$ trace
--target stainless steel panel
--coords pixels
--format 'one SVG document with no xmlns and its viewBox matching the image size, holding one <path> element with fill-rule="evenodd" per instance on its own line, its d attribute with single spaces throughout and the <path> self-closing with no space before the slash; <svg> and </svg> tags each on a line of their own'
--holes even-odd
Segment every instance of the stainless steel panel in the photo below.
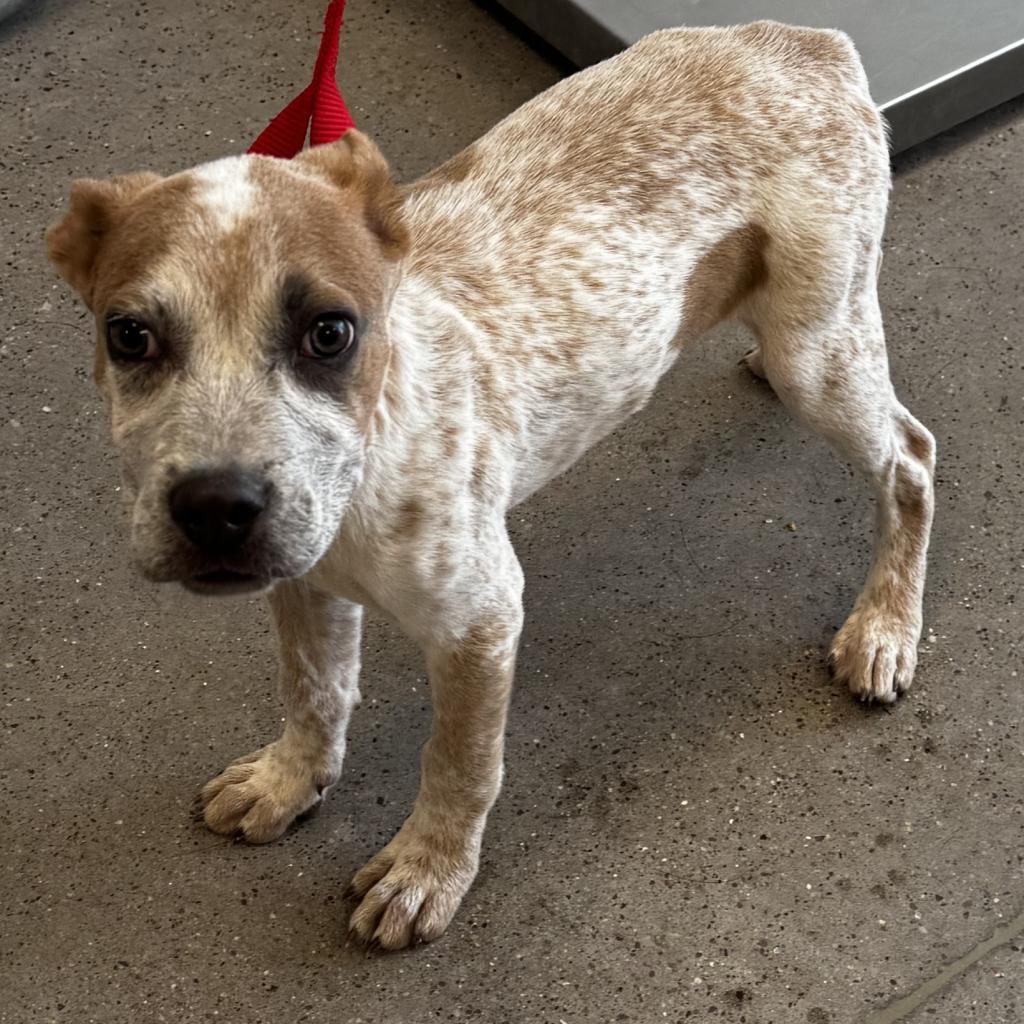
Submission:
<svg viewBox="0 0 1024 1024">
<path fill-rule="evenodd" d="M 893 149 L 898 152 L 1024 91 L 1024 0 L 909 0 L 887 3 L 881 0 L 659 0 L 502 0 L 503 6 L 579 66 L 602 60 L 654 29 L 679 25 L 735 24 L 765 18 L 806 25 L 842 28 L 852 36 L 861 52 L 875 99 L 891 122 Z"/>
</svg>

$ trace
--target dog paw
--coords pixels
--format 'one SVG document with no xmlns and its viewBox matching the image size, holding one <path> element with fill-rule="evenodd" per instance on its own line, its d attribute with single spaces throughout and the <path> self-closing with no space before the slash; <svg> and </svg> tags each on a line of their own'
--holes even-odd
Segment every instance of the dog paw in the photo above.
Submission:
<svg viewBox="0 0 1024 1024">
<path fill-rule="evenodd" d="M 919 626 L 911 625 L 891 614 L 870 607 L 854 610 L 834 639 L 830 651 L 829 662 L 835 677 L 846 683 L 853 695 L 866 702 L 892 703 L 911 686 L 917 659 L 917 645 L 920 632 Z"/>
<path fill-rule="evenodd" d="M 193 808 L 195 815 L 217 834 L 232 835 L 251 843 L 265 843 L 280 837 L 294 820 L 317 804 L 330 781 L 312 769 L 307 762 L 294 756 L 280 740 L 230 764 L 219 776 L 207 783 L 197 796 Z"/>
<path fill-rule="evenodd" d="M 747 351 L 740 361 L 741 365 L 745 366 L 753 375 L 762 380 L 767 380 L 767 376 L 764 368 L 761 350 L 759 345 L 755 345 L 754 347 Z"/>
<path fill-rule="evenodd" d="M 421 830 L 409 819 L 389 844 L 355 875 L 351 884 L 351 893 L 362 900 L 350 919 L 350 931 L 359 941 L 393 950 L 436 939 L 445 931 L 476 874 L 479 860 L 479 842 L 453 845 L 450 838 L 438 839 L 443 831 L 432 834 Z"/>
</svg>

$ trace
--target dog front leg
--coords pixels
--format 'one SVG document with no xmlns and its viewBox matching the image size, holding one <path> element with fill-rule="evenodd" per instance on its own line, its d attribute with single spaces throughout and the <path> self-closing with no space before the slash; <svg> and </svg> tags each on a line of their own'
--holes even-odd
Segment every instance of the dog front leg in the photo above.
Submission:
<svg viewBox="0 0 1024 1024">
<path fill-rule="evenodd" d="M 358 700 L 359 652 L 362 606 L 324 594 L 298 579 L 279 583 L 269 597 L 279 640 L 281 664 L 281 690 L 287 720 L 281 738 L 235 762 L 203 787 L 197 799 L 197 813 L 214 832 L 238 836 L 256 844 L 279 838 L 295 818 L 312 808 L 340 775 L 345 747 L 345 733 L 352 709 Z"/>
<path fill-rule="evenodd" d="M 414 808 L 395 838 L 354 877 L 351 890 L 362 900 L 352 916 L 351 929 L 357 938 L 392 950 L 436 938 L 444 932 L 477 873 L 482 837 L 487 816 L 501 785 L 504 729 L 522 617 L 518 597 L 515 605 L 489 615 L 466 629 L 454 643 L 428 645 L 427 658 L 433 705 L 432 734 L 422 753 L 421 786 Z"/>
</svg>

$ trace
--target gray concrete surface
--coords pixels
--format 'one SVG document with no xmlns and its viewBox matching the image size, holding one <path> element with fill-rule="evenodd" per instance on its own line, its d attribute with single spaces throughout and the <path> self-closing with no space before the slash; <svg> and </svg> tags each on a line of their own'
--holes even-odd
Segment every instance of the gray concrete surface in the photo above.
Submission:
<svg viewBox="0 0 1024 1024">
<path fill-rule="evenodd" d="M 0 310 L 0 722 L 0 1022 L 365 1022 L 849 1024 L 893 1019 L 883 1007 L 916 991 L 995 934 L 1008 939 L 904 1018 L 924 1024 L 1017 1024 L 1024 1000 L 1021 938 L 1000 932 L 1024 909 L 1024 695 L 1020 692 L 1024 361 L 1021 335 L 1024 105 L 1009 105 L 900 161 L 882 287 L 897 388 L 940 440 L 938 506 L 921 663 L 915 690 L 892 711 L 863 710 L 831 685 L 823 665 L 826 641 L 843 618 L 867 566 L 871 512 L 866 490 L 735 364 L 744 340 L 725 331 L 686 355 L 649 408 L 513 517 L 528 580 L 528 621 L 509 733 L 507 786 L 491 820 L 482 873 L 446 938 L 409 954 L 371 958 L 345 944 L 347 878 L 400 824 L 413 796 L 427 713 L 421 666 L 411 646 L 382 623 L 368 631 L 364 689 L 343 782 L 320 814 L 272 846 L 246 849 L 206 833 L 187 816 L 194 788 L 235 756 L 274 736 L 280 722 L 268 621 L 259 602 L 211 603 L 140 583 L 129 575 L 100 406 L 89 381 L 91 337 L 85 314 L 46 268 L 39 239 L 75 176 L 149 167 L 168 170 L 241 148 L 306 77 L 320 16 L 319 1 L 222 4 L 40 0 L 0 27 L 3 282 Z M 359 123 L 375 134 L 406 178 L 435 164 L 562 73 L 505 24 L 465 0 L 353 1 L 345 40 L 343 80 Z"/>
</svg>

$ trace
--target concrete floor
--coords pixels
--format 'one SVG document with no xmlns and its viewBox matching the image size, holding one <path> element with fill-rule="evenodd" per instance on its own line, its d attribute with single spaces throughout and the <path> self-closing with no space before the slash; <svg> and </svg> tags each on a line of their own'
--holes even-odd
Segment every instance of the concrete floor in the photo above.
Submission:
<svg viewBox="0 0 1024 1024">
<path fill-rule="evenodd" d="M 273 737 L 279 723 L 269 622 L 259 602 L 207 603 L 130 577 L 100 405 L 89 381 L 91 339 L 86 315 L 44 264 L 40 233 L 62 205 L 70 178 L 148 167 L 167 171 L 240 149 L 306 78 L 322 9 L 318 2 L 38 0 L 0 28 L 4 269 L 0 313 L 0 669 L 2 673 L 0 1020 L 11 1024 L 160 1021 L 579 1024 L 678 1022 L 837 1024 L 898 1019 L 933 1024 L 1018 1024 L 1024 1009 L 1023 937 L 1024 771 L 1021 602 L 1024 361 L 1020 323 L 1024 294 L 1024 103 L 1010 104 L 899 161 L 882 289 L 897 389 L 940 440 L 938 503 L 920 670 L 913 693 L 890 711 L 857 707 L 827 679 L 823 655 L 867 568 L 871 515 L 867 491 L 735 364 L 744 341 L 726 331 L 686 355 L 649 408 L 513 517 L 527 574 L 528 620 L 509 734 L 506 789 L 492 817 L 481 875 L 445 939 L 406 955 L 369 957 L 345 944 L 347 878 L 398 828 L 414 795 L 427 710 L 417 654 L 384 623 L 368 631 L 363 692 L 343 781 L 320 814 L 269 848 L 234 846 L 189 821 L 194 789 L 233 757 Z M 564 71 L 488 11 L 465 0 L 353 0 L 341 76 L 358 122 L 378 138 L 404 178 L 425 171 Z M 1003 941 L 930 999 L 900 1003 L 960 958 Z"/>
</svg>

